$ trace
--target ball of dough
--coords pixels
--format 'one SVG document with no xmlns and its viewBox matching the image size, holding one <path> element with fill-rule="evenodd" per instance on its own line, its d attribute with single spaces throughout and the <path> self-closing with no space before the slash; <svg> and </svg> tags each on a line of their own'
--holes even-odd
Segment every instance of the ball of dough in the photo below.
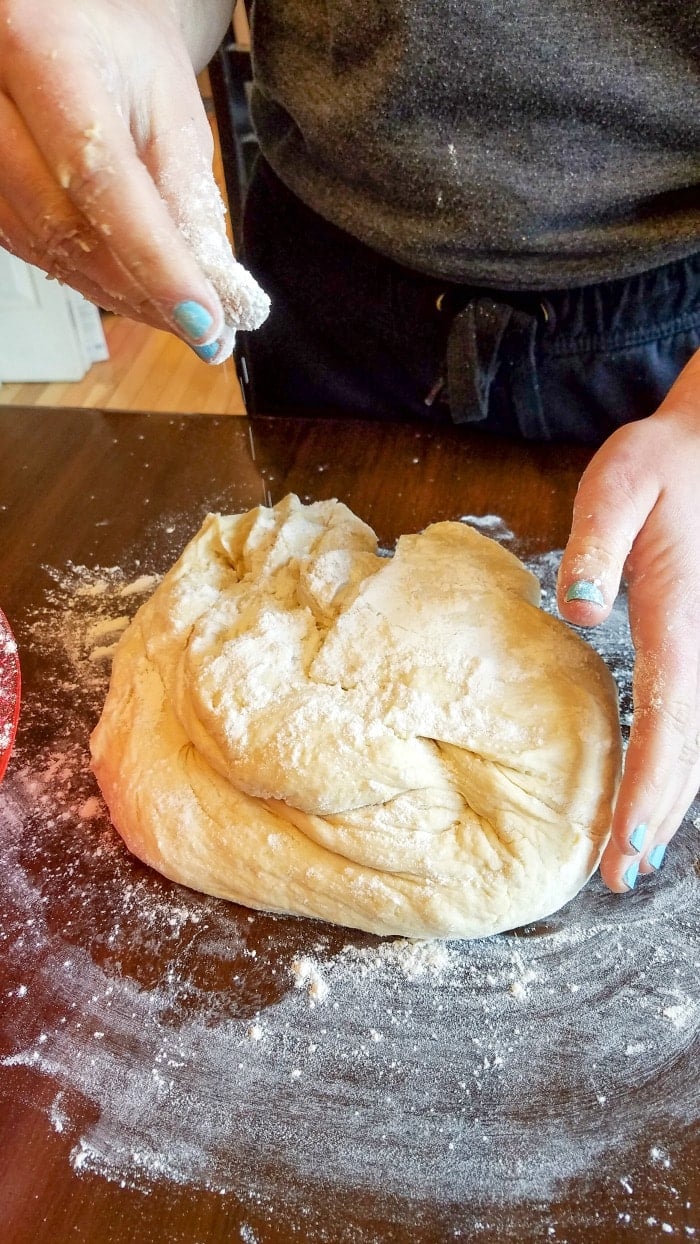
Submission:
<svg viewBox="0 0 700 1244">
<path fill-rule="evenodd" d="M 539 610 L 539 582 L 512 553 L 462 523 L 444 522 L 400 539 L 392 559 L 378 555 L 375 534 L 345 506 L 332 500 L 305 505 L 291 495 L 275 506 L 235 516 L 210 516 L 119 641 L 104 711 L 91 739 L 93 766 L 115 825 L 132 853 L 176 882 L 256 908 L 315 917 L 381 934 L 424 938 L 485 936 L 542 918 L 572 899 L 594 870 L 607 840 L 621 752 L 615 684 L 602 659 L 567 626 Z"/>
</svg>

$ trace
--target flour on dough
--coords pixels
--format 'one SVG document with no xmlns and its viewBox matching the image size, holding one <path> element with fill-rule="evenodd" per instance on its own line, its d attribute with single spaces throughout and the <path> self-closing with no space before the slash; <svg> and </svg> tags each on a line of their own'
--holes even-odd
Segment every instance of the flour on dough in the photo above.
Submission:
<svg viewBox="0 0 700 1244">
<path fill-rule="evenodd" d="M 545 917 L 573 897 L 595 869 L 607 838 L 621 755 L 615 683 L 600 657 L 564 624 L 539 610 L 539 582 L 512 553 L 461 523 L 444 522 L 400 539 L 393 559 L 379 557 L 374 532 L 342 504 L 331 500 L 305 505 L 290 495 L 274 507 L 226 517 L 211 515 L 118 642 L 106 704 L 91 741 L 94 769 L 115 825 L 136 856 L 177 882 L 256 908 L 315 917 L 378 933 L 419 938 L 484 936 Z"/>
</svg>

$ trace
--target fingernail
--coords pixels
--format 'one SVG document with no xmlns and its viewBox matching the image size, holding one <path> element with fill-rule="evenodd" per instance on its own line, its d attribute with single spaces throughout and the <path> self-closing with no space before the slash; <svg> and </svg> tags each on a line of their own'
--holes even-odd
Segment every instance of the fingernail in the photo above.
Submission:
<svg viewBox="0 0 700 1244">
<path fill-rule="evenodd" d="M 199 358 L 205 361 L 210 361 L 219 353 L 220 347 L 220 343 L 218 340 L 205 346 L 193 346 L 192 348 Z"/>
<path fill-rule="evenodd" d="M 641 852 L 647 832 L 647 825 L 642 823 L 637 826 L 631 834 L 629 840 L 630 845 L 636 852 Z"/>
<path fill-rule="evenodd" d="M 204 361 L 222 363 L 231 355 L 235 344 L 235 332 L 229 325 L 224 324 L 220 337 L 212 343 L 202 346 L 191 346 L 195 353 Z"/>
<path fill-rule="evenodd" d="M 666 851 L 666 844 L 658 844 L 653 847 L 648 856 L 648 862 L 655 871 L 659 869 L 663 861 Z"/>
<path fill-rule="evenodd" d="M 622 878 L 629 891 L 633 889 L 636 883 L 639 869 L 639 863 L 636 859 L 632 864 L 630 864 L 624 873 Z"/>
<path fill-rule="evenodd" d="M 596 583 L 586 580 L 577 580 L 570 586 L 565 595 L 566 602 L 579 600 L 590 602 L 599 605 L 605 605 L 605 600 L 603 594 L 600 588 Z"/>
<path fill-rule="evenodd" d="M 187 336 L 196 341 L 203 337 L 210 330 L 213 323 L 213 317 L 205 307 L 193 300 L 186 300 L 181 302 L 174 308 L 173 317 L 177 325 Z"/>
</svg>

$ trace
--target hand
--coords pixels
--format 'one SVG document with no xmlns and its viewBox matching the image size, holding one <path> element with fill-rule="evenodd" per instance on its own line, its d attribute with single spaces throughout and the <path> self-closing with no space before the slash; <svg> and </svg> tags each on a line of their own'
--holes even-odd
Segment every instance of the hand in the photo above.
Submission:
<svg viewBox="0 0 700 1244">
<path fill-rule="evenodd" d="M 98 305 L 184 336 L 207 361 L 219 361 L 231 351 L 234 327 L 253 327 L 266 314 L 266 297 L 233 258 L 226 239 L 221 200 L 211 173 L 212 139 L 174 0 L 0 0 L 0 131 L 3 135 L 3 157 L 0 163 L 0 243 L 10 251 L 73 286 Z M 222 10 L 222 0 L 200 0 L 201 20 Z"/>
<path fill-rule="evenodd" d="M 631 632 L 637 656 L 633 682 L 633 724 L 613 819 L 612 836 L 601 861 L 601 875 L 610 889 L 623 893 L 633 887 L 638 873 L 658 869 L 666 848 L 700 786 L 700 443 L 700 351 L 685 368 L 655 415 L 617 430 L 595 455 L 582 477 L 575 503 L 571 533 L 560 568 L 558 589 L 560 613 L 575 625 L 594 626 L 608 617 L 624 571 L 628 581 Z"/>
</svg>

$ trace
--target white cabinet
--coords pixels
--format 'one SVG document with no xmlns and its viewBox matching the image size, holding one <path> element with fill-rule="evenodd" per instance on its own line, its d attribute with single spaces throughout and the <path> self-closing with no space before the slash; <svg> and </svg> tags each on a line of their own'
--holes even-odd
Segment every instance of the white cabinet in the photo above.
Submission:
<svg viewBox="0 0 700 1244">
<path fill-rule="evenodd" d="M 0 381 L 20 383 L 31 382 L 77 381 L 83 378 L 92 363 L 106 359 L 108 352 L 99 312 L 79 294 L 54 280 L 49 280 L 42 271 L 19 260 L 0 247 Z"/>
</svg>

